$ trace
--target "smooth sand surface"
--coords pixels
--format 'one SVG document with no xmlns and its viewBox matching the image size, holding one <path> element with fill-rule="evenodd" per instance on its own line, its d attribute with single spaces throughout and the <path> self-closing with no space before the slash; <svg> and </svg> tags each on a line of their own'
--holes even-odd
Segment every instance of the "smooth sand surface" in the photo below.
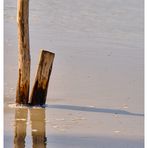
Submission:
<svg viewBox="0 0 148 148">
<path fill-rule="evenodd" d="M 15 146 L 30 148 L 31 147 L 70 148 L 143 148 L 144 146 L 144 79 L 144 49 L 143 4 L 143 0 L 74 0 L 42 0 L 44 1 L 34 0 L 30 0 L 30 40 L 31 62 L 31 88 L 33 83 L 38 61 L 39 49 L 46 49 L 56 53 L 48 91 L 47 104 L 44 109 L 30 108 L 15 108 L 15 92 L 17 81 L 17 34 L 16 13 L 17 1 L 5 0 L 4 13 L 5 17 L 4 24 L 5 42 L 4 57 L 5 62 L 4 77 L 5 124 L 4 130 L 5 146 L 7 148 Z M 16 135 L 20 135 L 20 140 Z"/>
</svg>

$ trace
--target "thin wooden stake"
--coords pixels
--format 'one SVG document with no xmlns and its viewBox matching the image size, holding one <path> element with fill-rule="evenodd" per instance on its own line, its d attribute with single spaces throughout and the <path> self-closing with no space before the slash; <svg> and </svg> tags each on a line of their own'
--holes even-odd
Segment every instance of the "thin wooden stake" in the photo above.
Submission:
<svg viewBox="0 0 148 148">
<path fill-rule="evenodd" d="M 44 105 L 46 101 L 47 92 L 48 88 L 48 84 L 50 76 L 52 70 L 52 66 L 55 54 L 51 52 L 43 50 L 41 52 L 40 59 L 37 72 L 35 81 L 32 92 L 30 99 L 30 103 L 28 104 L 33 105 Z"/>
<path fill-rule="evenodd" d="M 27 104 L 28 102 L 29 95 L 30 77 L 30 57 L 29 40 L 29 27 L 28 23 L 29 11 L 29 0 L 18 0 L 17 15 L 18 33 L 18 78 L 19 76 L 18 80 L 16 94 L 16 103 L 19 104 Z"/>
</svg>

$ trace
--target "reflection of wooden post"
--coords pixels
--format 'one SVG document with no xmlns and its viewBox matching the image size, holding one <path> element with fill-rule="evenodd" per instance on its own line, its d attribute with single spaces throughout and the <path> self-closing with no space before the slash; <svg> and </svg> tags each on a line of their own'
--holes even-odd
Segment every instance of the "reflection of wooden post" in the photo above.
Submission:
<svg viewBox="0 0 148 148">
<path fill-rule="evenodd" d="M 15 112 L 15 130 L 14 143 L 14 147 L 17 148 L 25 148 L 25 144 L 26 130 L 26 125 L 27 119 L 28 109 L 16 109 Z"/>
<path fill-rule="evenodd" d="M 45 109 L 31 109 L 30 112 L 31 126 L 32 128 L 33 148 L 45 148 L 46 146 L 46 142 L 47 138 L 46 140 L 45 124 Z"/>
<path fill-rule="evenodd" d="M 16 94 L 16 103 L 21 104 L 27 104 L 28 102 L 29 93 L 30 77 L 30 57 L 29 40 L 29 27 L 28 23 L 29 9 L 29 0 L 18 0 L 17 16 L 18 32 L 18 54 L 19 58 L 18 63 L 19 75 Z"/>
<path fill-rule="evenodd" d="M 54 58 L 54 55 L 56 54 L 43 50 L 42 49 L 40 59 L 37 72 L 35 81 L 32 92 L 30 100 L 30 105 L 41 105 L 45 104 L 46 100 L 47 92 L 48 88 L 48 84 L 50 76 L 52 70 L 52 66 Z"/>
</svg>

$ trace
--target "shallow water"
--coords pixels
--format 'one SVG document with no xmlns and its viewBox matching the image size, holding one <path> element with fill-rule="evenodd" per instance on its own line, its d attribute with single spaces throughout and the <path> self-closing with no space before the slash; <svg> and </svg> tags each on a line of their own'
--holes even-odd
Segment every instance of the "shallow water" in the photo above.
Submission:
<svg viewBox="0 0 148 148">
<path fill-rule="evenodd" d="M 143 139 L 143 134 L 141 130 L 143 122 L 143 114 L 134 114 L 123 110 L 107 109 L 85 106 L 58 105 L 45 105 L 47 106 L 42 108 L 40 107 L 16 107 L 15 104 L 9 104 L 9 106 L 5 108 L 5 124 L 5 134 L 4 138 L 5 142 L 5 147 L 12 147 L 12 146 L 21 148 L 25 147 L 29 148 L 30 147 L 44 147 L 62 148 L 69 147 L 92 147 L 94 148 L 99 146 L 107 148 L 109 144 L 111 148 L 121 146 L 121 148 L 128 147 L 140 148 L 144 146 Z"/>
<path fill-rule="evenodd" d="M 48 91 L 47 103 L 47 107 L 43 109 L 33 109 L 29 108 L 17 109 L 9 106 L 15 102 L 15 91 L 17 79 L 17 35 L 16 12 L 17 1 L 5 0 L 4 13 L 5 17 L 4 40 L 5 40 L 4 59 L 5 66 L 4 71 L 5 78 L 4 82 L 5 120 L 5 147 L 17 146 L 18 143 L 24 146 L 24 140 L 20 140 L 13 138 L 18 134 L 23 134 L 21 139 L 25 139 L 25 147 L 31 147 L 32 144 L 36 145 L 36 137 L 43 147 L 72 147 L 99 147 L 107 147 L 108 144 L 113 147 L 130 147 L 139 148 L 143 147 L 143 136 L 144 91 L 143 87 L 144 73 L 143 65 L 144 60 L 143 17 L 143 0 L 117 0 L 74 0 L 51 0 L 49 1 L 45 0 L 41 1 L 35 0 L 30 0 L 30 38 L 31 60 L 31 88 L 33 82 L 40 49 L 43 48 L 55 52 L 55 58 Z M 40 131 L 42 126 L 41 137 L 33 134 L 38 132 L 32 130 L 34 125 Z M 19 112 L 26 112 L 20 116 L 25 116 L 22 121 L 19 118 Z M 47 142 L 44 142 L 45 137 L 47 138 Z M 22 130 L 19 124 L 23 125 Z M 41 118 L 36 117 L 36 113 Z M 40 120 L 35 122 L 31 120 Z"/>
</svg>

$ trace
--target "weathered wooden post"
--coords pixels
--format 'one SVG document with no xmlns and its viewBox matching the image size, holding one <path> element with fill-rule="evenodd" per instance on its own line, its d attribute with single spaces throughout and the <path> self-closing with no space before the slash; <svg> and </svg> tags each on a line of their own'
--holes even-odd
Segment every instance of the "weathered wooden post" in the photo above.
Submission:
<svg viewBox="0 0 148 148">
<path fill-rule="evenodd" d="M 19 104 L 27 104 L 28 102 L 29 95 L 30 77 L 30 59 L 29 34 L 29 26 L 28 22 L 29 12 L 29 0 L 18 0 L 17 12 L 17 16 L 18 32 L 18 78 L 19 76 L 18 80 L 16 94 L 16 103 Z"/>
<path fill-rule="evenodd" d="M 37 72 L 36 75 L 36 76 L 32 92 L 30 99 L 30 103 L 28 104 L 33 105 L 44 105 L 46 101 L 47 92 L 48 88 L 48 84 L 50 76 L 52 69 L 53 62 L 55 54 L 51 52 L 43 50 L 42 50 L 40 55 L 40 59 Z"/>
</svg>

